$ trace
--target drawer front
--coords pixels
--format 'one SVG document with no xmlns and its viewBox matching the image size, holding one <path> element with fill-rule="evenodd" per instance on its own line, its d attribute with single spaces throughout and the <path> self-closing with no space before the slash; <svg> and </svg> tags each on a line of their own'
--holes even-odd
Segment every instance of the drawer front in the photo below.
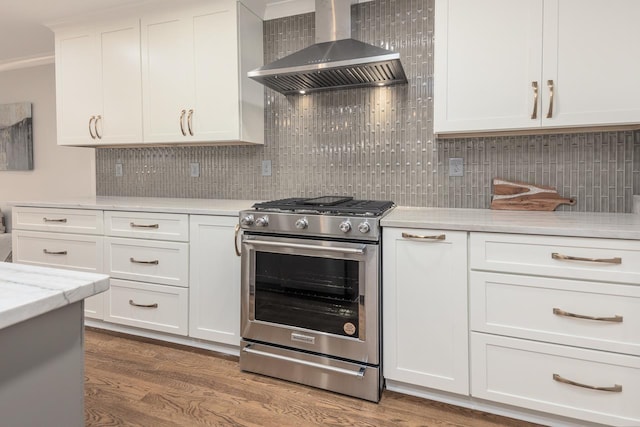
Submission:
<svg viewBox="0 0 640 427">
<path fill-rule="evenodd" d="M 472 330 L 570 345 L 636 355 L 640 354 L 640 286 L 607 284 L 603 283 L 491 273 L 472 271 L 470 275 L 470 321 Z"/>
<path fill-rule="evenodd" d="M 570 278 L 635 284 L 640 283 L 640 241 L 560 237 L 552 236 L 536 236 L 490 233 L 470 233 L 470 269 Z"/>
<path fill-rule="evenodd" d="M 472 396 L 559 415 L 611 425 L 623 426 L 640 425 L 640 367 L 640 357 L 623 355 L 489 335 L 473 332 L 471 338 Z M 608 388 L 613 391 L 595 390 L 576 385 Z M 578 384 L 569 384 L 563 381 L 572 381 Z"/>
<path fill-rule="evenodd" d="M 105 272 L 114 278 L 118 278 L 177 286 L 188 287 L 188 243 L 157 241 L 105 237 Z"/>
<path fill-rule="evenodd" d="M 188 330 L 188 290 L 183 288 L 126 281 L 112 278 L 110 290 L 105 294 L 107 298 L 105 320 L 110 322 L 180 335 L 186 335 Z"/>
<path fill-rule="evenodd" d="M 105 211 L 105 234 L 110 236 L 123 237 L 131 237 L 138 238 L 188 242 L 188 228 L 189 226 L 188 215 L 138 212 L 127 212 Z"/>
<path fill-rule="evenodd" d="M 19 263 L 69 269 L 90 272 L 102 272 L 103 238 L 99 236 L 91 236 L 55 233 L 48 233 L 18 230 L 12 232 L 13 261 Z"/>
<path fill-rule="evenodd" d="M 27 230 L 56 232 L 75 233 L 98 235 L 103 235 L 103 212 L 98 210 L 61 209 L 29 207 L 14 207 L 12 210 L 13 230 Z"/>
</svg>

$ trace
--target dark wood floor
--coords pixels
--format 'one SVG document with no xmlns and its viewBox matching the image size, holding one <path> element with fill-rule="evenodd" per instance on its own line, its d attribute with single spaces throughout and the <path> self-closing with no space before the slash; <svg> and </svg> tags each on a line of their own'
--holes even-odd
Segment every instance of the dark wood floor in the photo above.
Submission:
<svg viewBox="0 0 640 427">
<path fill-rule="evenodd" d="M 369 402 L 262 376 L 239 371 L 237 358 L 201 350 L 178 346 L 168 346 L 151 340 L 139 339 L 92 329 L 86 330 L 85 410 L 86 426 L 142 426 L 146 427 L 175 426 L 342 426 L 458 426 L 488 427 L 497 426 L 528 427 L 532 424 L 399 394 L 385 390 L 379 405 Z"/>
</svg>

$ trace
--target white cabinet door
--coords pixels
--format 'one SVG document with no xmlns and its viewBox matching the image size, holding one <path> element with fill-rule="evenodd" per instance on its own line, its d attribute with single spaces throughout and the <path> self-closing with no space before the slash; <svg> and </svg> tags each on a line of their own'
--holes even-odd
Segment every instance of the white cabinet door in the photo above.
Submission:
<svg viewBox="0 0 640 427">
<path fill-rule="evenodd" d="M 453 231 L 383 228 L 383 343 L 384 375 L 389 385 L 389 380 L 467 395 L 469 391 L 467 300 L 467 232 Z M 441 235 L 446 236 L 442 239 L 429 238 Z"/>
<path fill-rule="evenodd" d="M 216 342 L 238 346 L 240 342 L 240 257 L 236 255 L 233 245 L 234 229 L 238 222 L 237 217 L 225 217 L 190 215 L 190 250 L 189 325 L 189 336 Z"/>
</svg>

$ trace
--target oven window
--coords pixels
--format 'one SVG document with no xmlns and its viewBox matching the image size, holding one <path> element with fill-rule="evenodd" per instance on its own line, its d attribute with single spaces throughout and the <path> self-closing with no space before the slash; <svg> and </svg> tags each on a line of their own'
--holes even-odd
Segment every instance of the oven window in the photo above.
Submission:
<svg viewBox="0 0 640 427">
<path fill-rule="evenodd" d="M 351 337 L 358 337 L 359 333 L 358 311 L 359 307 L 359 266 L 357 261 L 340 259 L 304 256 L 263 252 L 256 252 L 255 295 L 255 318 L 258 320 Z"/>
</svg>

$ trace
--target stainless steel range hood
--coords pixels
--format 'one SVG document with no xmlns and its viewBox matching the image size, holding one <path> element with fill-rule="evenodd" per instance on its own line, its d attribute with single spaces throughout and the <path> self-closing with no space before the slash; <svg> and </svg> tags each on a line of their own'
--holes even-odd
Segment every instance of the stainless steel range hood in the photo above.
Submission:
<svg viewBox="0 0 640 427">
<path fill-rule="evenodd" d="M 408 83 L 398 53 L 349 38 L 351 32 L 350 1 L 342 0 L 315 0 L 316 43 L 304 49 L 249 72 L 247 76 L 283 94 L 296 94 L 324 90 L 349 88 L 365 86 L 379 86 Z"/>
</svg>

